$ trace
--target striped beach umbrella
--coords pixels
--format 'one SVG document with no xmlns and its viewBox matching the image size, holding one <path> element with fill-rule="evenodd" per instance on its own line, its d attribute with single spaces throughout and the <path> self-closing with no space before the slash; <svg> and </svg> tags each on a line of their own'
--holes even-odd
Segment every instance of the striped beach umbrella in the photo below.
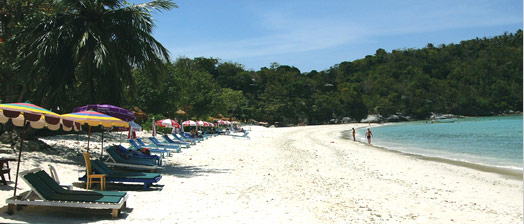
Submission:
<svg viewBox="0 0 524 224">
<path fill-rule="evenodd" d="M 11 103 L 7 104 L 0 104 L 0 123 L 7 123 L 10 119 L 14 125 L 22 128 L 22 135 L 19 150 L 18 160 L 14 191 L 14 196 L 16 197 L 19 169 L 21 161 L 21 157 L 23 148 L 23 143 L 25 136 L 25 131 L 27 122 L 33 128 L 40 129 L 46 127 L 51 130 L 58 130 L 62 124 L 63 130 L 69 131 L 73 129 L 78 130 L 80 126 L 75 124 L 72 120 L 63 118 L 60 115 L 48 110 L 30 103 Z"/>
<path fill-rule="evenodd" d="M 174 120 L 168 119 L 164 119 L 156 121 L 156 124 L 161 127 L 176 128 L 180 128 L 180 124 Z"/>
<path fill-rule="evenodd" d="M 105 114 L 94 111 L 82 111 L 78 112 L 66 114 L 61 115 L 62 118 L 72 120 L 83 125 L 83 124 L 87 124 L 89 128 L 88 129 L 88 144 L 87 151 L 89 151 L 90 136 L 90 132 L 91 126 L 95 127 L 100 125 L 107 128 L 116 127 L 129 127 L 129 123 L 125 121 L 119 119 Z"/>
<path fill-rule="evenodd" d="M 189 126 L 196 127 L 197 125 L 197 123 L 196 122 L 191 120 L 186 120 L 188 121 L 185 121 L 181 124 L 184 126 Z"/>
<path fill-rule="evenodd" d="M 121 108 L 120 107 L 107 104 L 91 104 L 93 105 L 88 105 L 74 108 L 73 112 L 90 111 L 90 110 L 98 112 L 118 118 L 127 122 L 133 121 L 136 119 L 135 115 L 131 111 Z"/>
<path fill-rule="evenodd" d="M 122 120 L 99 112 L 93 111 L 79 111 L 81 112 L 70 113 L 61 115 L 63 118 L 73 120 L 83 125 L 87 123 L 90 126 L 98 126 L 100 125 L 107 128 L 116 127 L 129 127 L 128 122 Z"/>
<path fill-rule="evenodd" d="M 76 131 L 80 126 L 74 126 L 72 120 L 68 119 L 63 120 L 59 114 L 53 112 L 33 104 L 25 103 L 11 103 L 7 104 L 0 104 L 0 123 L 6 123 L 10 118 L 14 126 L 23 127 L 25 122 L 29 124 L 32 128 L 39 129 L 46 127 L 51 130 L 59 130 L 62 123 L 63 130 L 68 131 L 72 130 L 74 127 Z"/>
</svg>

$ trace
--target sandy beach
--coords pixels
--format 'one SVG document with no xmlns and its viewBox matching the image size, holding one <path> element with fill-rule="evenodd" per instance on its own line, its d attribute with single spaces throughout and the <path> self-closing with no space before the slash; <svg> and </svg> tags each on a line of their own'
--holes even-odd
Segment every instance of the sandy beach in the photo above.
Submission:
<svg viewBox="0 0 524 224">
<path fill-rule="evenodd" d="M 16 163 L 10 162 L 12 179 L 8 186 L 0 185 L 0 223 L 115 223 L 119 222 L 142 223 L 523 223 L 523 179 L 516 179 L 498 174 L 435 161 L 423 160 L 379 149 L 342 138 L 342 131 L 368 124 L 347 124 L 282 128 L 251 127 L 250 139 L 221 136 L 211 138 L 163 160 L 163 177 L 159 184 L 144 192 L 139 185 L 107 184 L 108 190 L 120 190 L 129 192 L 128 208 L 115 220 L 107 210 L 42 207 L 28 206 L 12 215 L 8 215 L 5 199 L 12 196 Z M 84 160 L 79 153 L 87 142 L 86 136 L 73 134 L 42 139 L 56 150 L 42 152 L 24 151 L 21 171 L 39 167 L 48 171 L 48 163 L 57 169 L 60 180 L 63 184 L 73 184 L 75 189 L 84 189 L 85 185 L 77 179 L 85 173 Z M 96 133 L 91 143 L 93 153 L 100 153 L 100 134 Z M 105 145 L 119 144 L 121 134 L 110 134 Z M 0 156 L 14 157 L 12 150 L 3 145 L 0 149 Z M 18 193 L 30 189 L 20 180 Z"/>
</svg>

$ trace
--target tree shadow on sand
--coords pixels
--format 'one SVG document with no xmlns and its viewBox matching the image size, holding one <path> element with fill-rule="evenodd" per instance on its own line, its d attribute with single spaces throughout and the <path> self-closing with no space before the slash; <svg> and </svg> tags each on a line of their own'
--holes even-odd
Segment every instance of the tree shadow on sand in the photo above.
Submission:
<svg viewBox="0 0 524 224">
<path fill-rule="evenodd" d="M 214 169 L 206 168 L 206 166 L 165 166 L 162 172 L 161 171 L 162 175 L 166 175 L 167 176 L 169 175 L 174 176 L 180 178 L 190 178 L 192 177 L 205 175 L 212 174 L 216 174 L 227 173 L 231 171 L 231 169 Z"/>
<path fill-rule="evenodd" d="M 88 223 L 107 220 L 110 221 L 116 221 L 112 217 L 110 209 L 97 209 L 79 208 L 61 207 L 39 206 L 21 206 L 21 210 L 17 209 L 13 215 L 7 214 L 7 205 L 0 207 L 0 217 L 7 220 L 15 220 L 19 222 L 32 223 L 72 223 L 72 219 L 74 223 Z M 119 216 L 117 220 L 125 221 L 126 219 L 133 210 L 133 208 L 126 207 Z"/>
</svg>

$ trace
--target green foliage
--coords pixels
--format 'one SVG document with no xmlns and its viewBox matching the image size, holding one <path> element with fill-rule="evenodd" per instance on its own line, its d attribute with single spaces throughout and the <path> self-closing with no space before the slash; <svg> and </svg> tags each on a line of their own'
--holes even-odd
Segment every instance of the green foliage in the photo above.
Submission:
<svg viewBox="0 0 524 224">
<path fill-rule="evenodd" d="M 131 71 L 134 66 L 145 69 L 154 77 L 164 66 L 164 62 L 169 60 L 167 50 L 157 41 L 152 36 L 153 20 L 150 13 L 154 10 L 167 10 L 177 6 L 168 0 L 159 0 L 137 5 L 128 5 L 125 1 L 115 0 L 98 1 L 86 0 L 59 0 L 50 2 L 49 7 L 52 11 L 45 16 L 41 17 L 39 22 L 25 26 L 13 39 L 18 40 L 27 40 L 19 44 L 20 53 L 19 60 L 15 69 L 19 77 L 26 80 L 20 87 L 29 91 L 28 96 L 35 103 L 52 108 L 57 108 L 62 104 L 61 111 L 71 111 L 73 105 L 93 103 L 103 103 L 118 104 L 124 100 L 126 87 L 131 86 L 133 80 Z"/>
</svg>

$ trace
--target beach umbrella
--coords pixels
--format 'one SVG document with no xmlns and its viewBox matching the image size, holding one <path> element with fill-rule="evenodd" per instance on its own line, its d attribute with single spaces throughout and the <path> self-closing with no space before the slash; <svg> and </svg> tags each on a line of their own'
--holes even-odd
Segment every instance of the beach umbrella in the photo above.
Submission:
<svg viewBox="0 0 524 224">
<path fill-rule="evenodd" d="M 164 119 L 156 121 L 156 124 L 161 127 L 176 128 L 180 128 L 180 124 L 174 120 L 168 119 Z"/>
<path fill-rule="evenodd" d="M 196 121 L 197 126 L 201 127 L 205 126 L 205 125 L 204 121 Z"/>
<path fill-rule="evenodd" d="M 129 121 L 131 122 L 128 122 L 129 126 L 128 131 L 128 139 L 131 139 L 133 135 L 132 133 L 134 132 L 141 131 L 142 131 L 142 127 L 138 124 L 133 121 Z"/>
<path fill-rule="evenodd" d="M 25 137 L 25 131 L 27 122 L 33 128 L 40 129 L 46 127 L 51 130 L 58 130 L 62 126 L 63 130 L 68 131 L 73 130 L 79 130 L 80 126 L 70 119 L 63 119 L 60 115 L 30 103 L 10 103 L 8 104 L 0 104 L 0 123 L 7 123 L 11 119 L 14 126 L 22 127 L 22 134 L 19 151 L 14 192 L 14 196 L 16 197 L 19 169 L 21 161 L 21 156 L 23 148 L 23 141 Z"/>
<path fill-rule="evenodd" d="M 141 131 L 143 130 L 141 126 L 133 121 L 129 121 L 131 122 L 128 122 L 129 126 L 129 130 L 134 131 Z"/>
<path fill-rule="evenodd" d="M 115 106 L 107 104 L 95 104 L 91 105 L 88 105 L 74 108 L 73 112 L 88 111 L 90 110 L 102 113 L 110 116 L 115 117 L 127 122 L 133 121 L 136 119 L 135 115 L 131 111 Z"/>
<path fill-rule="evenodd" d="M 136 119 L 135 115 L 131 111 L 121 108 L 117 106 L 106 104 L 92 104 L 84 106 L 80 107 L 73 108 L 73 112 L 90 111 L 90 110 L 102 113 L 110 116 L 115 117 L 127 122 L 133 121 Z M 103 148 L 104 132 L 103 128 L 102 131 L 102 148 Z M 103 149 L 102 151 L 103 154 Z"/>
<path fill-rule="evenodd" d="M 152 119 L 152 135 L 153 137 L 156 136 L 156 125 L 154 117 Z"/>
<path fill-rule="evenodd" d="M 181 124 L 184 126 L 189 126 L 196 127 L 197 125 L 197 123 L 196 122 L 191 120 L 186 120 L 188 121 L 185 121 Z"/>
<path fill-rule="evenodd" d="M 100 125 L 107 128 L 118 127 L 129 127 L 129 123 L 117 118 L 99 112 L 93 111 L 81 111 L 78 112 L 61 115 L 64 119 L 72 120 L 82 125 L 87 123 L 88 127 L 88 144 L 87 151 L 89 151 L 90 135 L 91 126 L 95 127 Z"/>
</svg>

